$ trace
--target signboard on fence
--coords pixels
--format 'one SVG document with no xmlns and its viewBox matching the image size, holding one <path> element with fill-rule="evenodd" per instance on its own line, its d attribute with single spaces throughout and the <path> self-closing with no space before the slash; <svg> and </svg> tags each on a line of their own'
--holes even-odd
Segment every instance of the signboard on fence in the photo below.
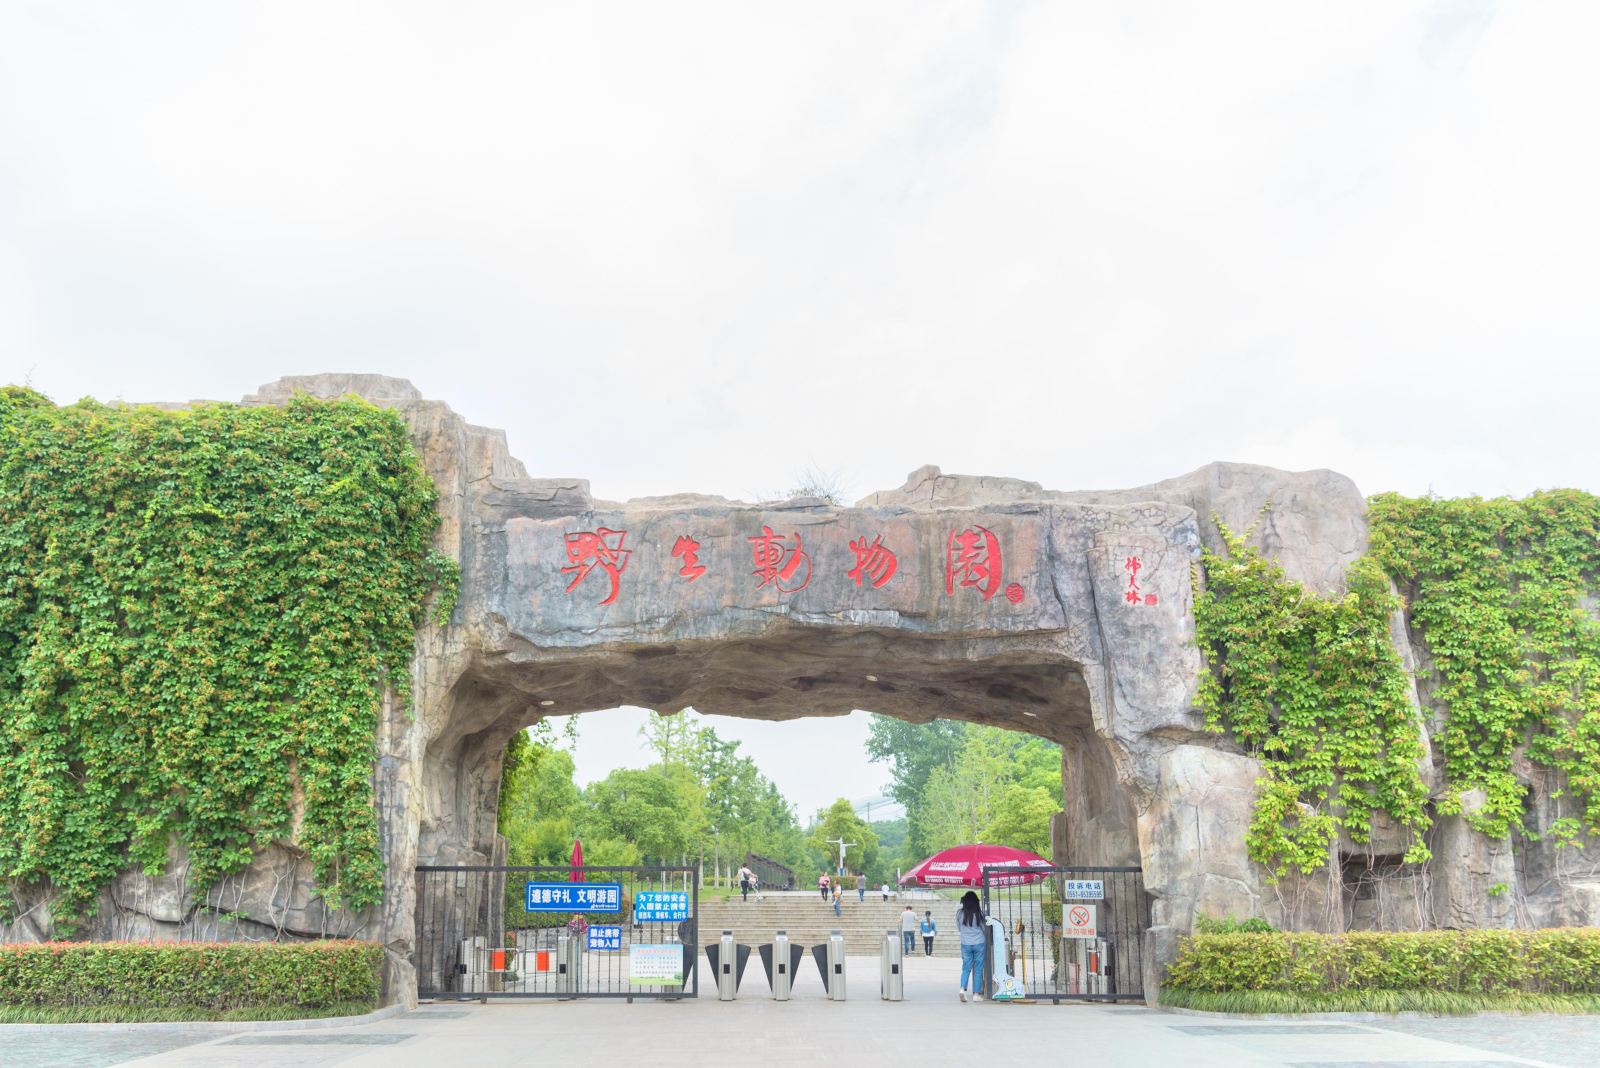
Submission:
<svg viewBox="0 0 1600 1068">
<path fill-rule="evenodd" d="M 1102 900 L 1104 896 L 1104 880 L 1066 880 L 1063 884 L 1062 897 L 1068 900 Z"/>
<path fill-rule="evenodd" d="M 1091 904 L 1071 903 L 1064 902 L 1062 912 L 1063 927 L 1062 938 L 1081 938 L 1092 939 L 1097 937 L 1096 920 L 1096 906 Z"/>
<path fill-rule="evenodd" d="M 617 925 L 590 925 L 587 931 L 587 949 L 591 951 L 615 951 L 622 949 L 622 927 Z"/>
<path fill-rule="evenodd" d="M 621 908 L 621 884 L 600 884 L 557 882 L 530 882 L 525 886 L 525 909 L 529 912 L 619 912 Z"/>
<path fill-rule="evenodd" d="M 629 946 L 629 982 L 633 985 L 668 985 L 683 986 L 684 947 L 679 944 L 651 945 L 646 944 L 634 944 Z"/>
<path fill-rule="evenodd" d="M 634 898 L 636 922 L 677 921 L 687 920 L 690 916 L 690 894 L 684 891 L 639 891 Z"/>
</svg>

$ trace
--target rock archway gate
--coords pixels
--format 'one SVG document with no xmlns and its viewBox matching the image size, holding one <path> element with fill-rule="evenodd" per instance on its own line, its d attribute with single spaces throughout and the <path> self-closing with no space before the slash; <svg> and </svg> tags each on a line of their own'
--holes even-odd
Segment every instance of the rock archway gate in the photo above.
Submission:
<svg viewBox="0 0 1600 1068">
<path fill-rule="evenodd" d="M 1142 865 L 1153 908 L 1148 969 L 1164 958 L 1197 911 L 1259 913 L 1261 888 L 1243 849 L 1256 765 L 1204 732 L 1192 702 L 1201 661 L 1194 639 L 1190 572 L 1214 513 L 1243 530 L 1270 497 L 1275 507 L 1257 535 L 1297 579 L 1331 590 L 1365 545 L 1364 502 L 1350 481 L 1328 472 L 1297 474 L 1216 464 L 1179 479 L 1122 492 L 1053 492 L 1016 479 L 947 476 L 931 466 L 913 473 L 905 485 L 843 508 L 813 497 L 751 504 L 692 494 L 612 503 L 593 499 L 584 480 L 531 477 L 507 452 L 502 432 L 476 427 L 399 379 L 328 374 L 280 380 L 246 403 L 281 403 L 297 390 L 328 397 L 352 392 L 401 411 L 441 492 L 439 546 L 462 563 L 461 597 L 449 623 L 421 633 L 414 665 L 414 710 L 385 709 L 376 778 L 386 873 L 385 905 L 346 929 L 384 939 L 390 951 L 390 997 L 413 997 L 414 866 L 494 862 L 500 757 L 509 736 L 541 717 L 631 705 L 775 719 L 867 709 L 912 720 L 951 717 L 1029 731 L 1062 743 L 1067 797 L 1054 842 L 1058 864 Z"/>
</svg>

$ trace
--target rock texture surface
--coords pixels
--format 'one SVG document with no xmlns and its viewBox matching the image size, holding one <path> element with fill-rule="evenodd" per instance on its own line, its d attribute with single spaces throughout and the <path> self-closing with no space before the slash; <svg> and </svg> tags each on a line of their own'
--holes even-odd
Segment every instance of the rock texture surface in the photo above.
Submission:
<svg viewBox="0 0 1600 1068">
<path fill-rule="evenodd" d="M 912 720 L 952 717 L 1034 732 L 1062 743 L 1067 796 L 1054 833 L 1059 862 L 1142 866 L 1153 903 L 1147 989 L 1196 914 L 1253 916 L 1310 926 L 1592 922 L 1600 917 L 1600 881 L 1581 857 L 1501 852 L 1458 820 L 1439 823 L 1434 871 L 1373 883 L 1345 878 L 1358 856 L 1330 856 L 1328 877 L 1272 887 L 1243 850 L 1258 765 L 1203 728 L 1192 703 L 1201 660 L 1194 638 L 1190 570 L 1203 544 L 1216 544 L 1215 516 L 1252 536 L 1294 576 L 1323 592 L 1342 590 L 1344 570 L 1366 547 L 1365 503 L 1351 481 L 1329 471 L 1296 473 L 1225 463 L 1131 491 L 1053 492 L 1026 481 L 915 471 L 904 485 L 841 508 L 813 498 L 753 504 L 690 494 L 613 503 L 594 500 L 583 479 L 530 477 L 497 431 L 473 426 L 402 381 L 369 374 L 286 378 L 245 399 L 248 404 L 281 404 L 299 391 L 326 398 L 352 392 L 400 411 L 440 492 L 438 547 L 462 563 L 461 599 L 449 624 L 419 634 L 414 667 L 415 710 L 384 708 L 374 772 L 388 882 L 383 907 L 352 915 L 323 911 L 292 842 L 269 847 L 250 868 L 192 902 L 178 854 L 164 876 L 126 875 L 107 891 L 97 934 L 120 937 L 294 937 L 334 933 L 379 938 L 389 947 L 389 998 L 414 999 L 414 866 L 499 860 L 495 819 L 500 755 L 509 736 L 541 717 L 629 705 L 779 719 L 871 710 Z M 1408 665 L 1418 662 L 1399 619 L 1395 636 Z M 1369 846 L 1366 871 L 1384 866 Z M 12 937 L 43 937 L 18 925 Z"/>
</svg>

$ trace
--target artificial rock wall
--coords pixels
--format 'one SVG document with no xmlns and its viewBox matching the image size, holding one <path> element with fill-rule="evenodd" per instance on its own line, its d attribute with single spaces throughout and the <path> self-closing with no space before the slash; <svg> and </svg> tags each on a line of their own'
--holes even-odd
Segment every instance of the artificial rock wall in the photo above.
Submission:
<svg viewBox="0 0 1600 1068">
<path fill-rule="evenodd" d="M 1155 485 L 1109 492 L 1055 492 L 1023 480 L 945 475 L 931 466 L 847 509 L 813 497 L 753 504 L 695 495 L 598 502 L 583 479 L 530 477 L 497 431 L 473 426 L 403 381 L 365 374 L 283 378 L 244 403 L 279 404 L 298 391 L 329 398 L 351 392 L 401 412 L 440 491 L 438 547 L 462 563 L 461 597 L 450 623 L 420 633 L 414 662 L 414 709 L 384 708 L 374 775 L 387 873 L 384 905 L 353 914 L 322 910 L 294 843 L 277 844 L 198 903 L 187 893 L 181 853 L 160 878 L 130 872 L 105 892 L 95 933 L 104 937 L 246 937 L 339 934 L 382 939 L 390 949 L 390 999 L 413 999 L 414 866 L 499 860 L 495 818 L 501 750 L 509 736 L 542 716 L 632 706 L 782 719 L 866 709 L 914 720 L 947 716 L 1034 732 L 1062 743 L 1067 798 L 1054 832 L 1059 862 L 1142 865 L 1153 901 L 1148 983 L 1196 914 L 1252 916 L 1303 927 L 1527 925 L 1600 922 L 1597 853 L 1490 842 L 1456 817 L 1441 817 L 1432 834 L 1435 860 L 1422 871 L 1400 866 L 1383 827 L 1368 847 L 1348 844 L 1323 875 L 1271 885 L 1243 849 L 1259 765 L 1203 726 L 1192 702 L 1202 661 L 1193 636 L 1191 569 L 1202 544 L 1218 540 L 1212 515 L 1253 536 L 1293 577 L 1322 593 L 1340 592 L 1346 567 L 1366 549 L 1365 501 L 1350 480 L 1329 471 L 1295 473 L 1221 463 Z M 1397 617 L 1394 640 L 1409 668 L 1427 656 Z M 1551 818 L 1548 786 L 1531 767 L 1536 825 Z M 1418 714 L 1436 732 L 1441 716 L 1422 692 Z M 48 937 L 49 929 L 16 929 L 0 937 Z"/>
</svg>

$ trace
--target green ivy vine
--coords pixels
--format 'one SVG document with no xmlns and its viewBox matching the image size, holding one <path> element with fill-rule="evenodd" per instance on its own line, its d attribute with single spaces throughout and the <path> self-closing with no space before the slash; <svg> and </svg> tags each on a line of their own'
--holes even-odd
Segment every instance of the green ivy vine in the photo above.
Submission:
<svg viewBox="0 0 1600 1068">
<path fill-rule="evenodd" d="M 63 930 L 92 910 L 97 894 L 130 860 L 154 874 L 165 865 L 172 840 L 187 846 L 192 884 L 199 889 L 248 863 L 256 846 L 290 837 L 309 854 L 323 898 L 354 908 L 379 900 L 382 872 L 372 785 L 375 734 L 383 690 L 409 702 L 409 662 L 431 589 L 442 588 L 434 608 L 449 613 L 458 576 L 453 562 L 430 551 L 437 497 L 397 415 L 359 401 L 298 399 L 283 407 L 202 406 L 188 412 L 105 406 L 89 401 L 59 408 L 29 389 L 0 389 L 0 875 L 14 884 L 52 884 L 57 894 L 52 910 Z"/>
<path fill-rule="evenodd" d="M 1349 569 L 1347 595 L 1332 599 L 1309 593 L 1219 522 L 1225 551 L 1204 551 L 1196 577 L 1196 634 L 1208 663 L 1196 698 L 1210 729 L 1229 732 L 1265 767 L 1246 844 L 1251 856 L 1280 877 L 1292 868 L 1309 873 L 1326 863 L 1329 846 L 1344 829 L 1357 842 L 1369 839 L 1372 814 L 1381 811 L 1414 833 L 1407 860 L 1427 859 L 1422 836 L 1432 819 L 1418 765 L 1425 752 L 1402 666 L 1389 641 L 1388 619 L 1403 604 L 1428 656 L 1422 680 L 1443 716 L 1435 741 L 1445 782 L 1436 812 L 1463 813 L 1471 826 L 1493 837 L 1546 834 L 1561 845 L 1600 834 L 1600 630 L 1591 599 L 1600 581 L 1600 497 L 1563 489 L 1516 500 L 1409 498 L 1385 493 L 1369 500 L 1370 552 Z M 1525 825 L 1527 787 L 1514 770 L 1519 757 L 1558 771 L 1554 796 L 1571 804 L 1543 830 Z M 1462 795 L 1480 790 L 1486 800 L 1467 809 Z"/>
<path fill-rule="evenodd" d="M 1382 810 L 1413 833 L 1408 859 L 1421 860 L 1428 855 L 1421 833 L 1428 826 L 1427 789 L 1418 772 L 1424 750 L 1402 663 L 1389 641 L 1388 618 L 1400 606 L 1381 570 L 1370 560 L 1357 561 L 1348 574 L 1348 594 L 1323 599 L 1287 578 L 1282 569 L 1218 521 L 1225 550 L 1203 552 L 1196 583 L 1195 614 L 1198 641 L 1211 670 L 1202 673 L 1197 699 L 1209 730 L 1230 732 L 1263 766 L 1252 822 L 1246 836 L 1248 854 L 1279 878 L 1293 868 L 1307 874 L 1326 865 L 1331 844 L 1345 831 L 1356 842 L 1369 841 L 1372 813 Z"/>
<path fill-rule="evenodd" d="M 1523 499 L 1413 499 L 1385 493 L 1370 500 L 1371 556 L 1393 577 L 1411 605 L 1411 624 L 1420 630 L 1432 659 L 1433 698 L 1449 710 L 1440 739 L 1449 791 L 1440 810 L 1459 811 L 1462 791 L 1483 790 L 1488 802 L 1466 816 L 1472 826 L 1492 836 L 1533 832 L 1523 824 L 1526 788 L 1513 771 L 1515 754 L 1559 771 L 1557 796 L 1566 795 L 1574 804 L 1545 831 L 1560 844 L 1600 833 L 1600 625 L 1585 607 L 1600 575 L 1600 498 L 1577 490 L 1539 492 Z"/>
</svg>

